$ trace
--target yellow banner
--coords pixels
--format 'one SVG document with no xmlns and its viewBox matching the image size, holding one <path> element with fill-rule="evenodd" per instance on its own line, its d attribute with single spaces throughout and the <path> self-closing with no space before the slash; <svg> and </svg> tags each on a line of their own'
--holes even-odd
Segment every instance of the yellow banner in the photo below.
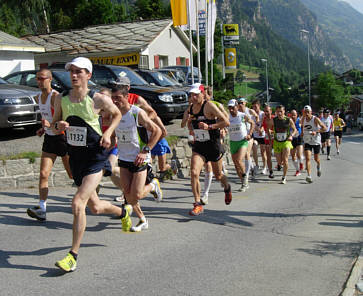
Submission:
<svg viewBox="0 0 363 296">
<path fill-rule="evenodd" d="M 236 49 L 234 48 L 225 48 L 225 68 L 228 69 L 236 69 L 237 63 Z"/>
<path fill-rule="evenodd" d="M 94 64 L 98 64 L 115 65 L 122 66 L 137 65 L 139 64 L 140 54 L 138 53 L 132 53 L 128 54 L 125 54 L 117 56 L 101 57 L 89 57 L 89 58 Z"/>
<path fill-rule="evenodd" d="M 238 24 L 223 24 L 223 35 L 226 36 L 239 36 L 239 28 Z"/>
<path fill-rule="evenodd" d="M 175 26 L 179 26 L 188 24 L 187 9 L 187 1 L 185 0 L 170 0 L 172 14 L 173 24 Z"/>
</svg>

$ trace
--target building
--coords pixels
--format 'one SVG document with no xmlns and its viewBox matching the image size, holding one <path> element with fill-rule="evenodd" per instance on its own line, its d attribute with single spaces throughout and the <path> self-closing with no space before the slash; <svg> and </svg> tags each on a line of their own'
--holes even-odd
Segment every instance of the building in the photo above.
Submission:
<svg viewBox="0 0 363 296">
<path fill-rule="evenodd" d="M 190 48 L 188 36 L 178 27 L 173 27 L 171 18 L 162 20 L 142 21 L 127 23 L 121 23 L 106 25 L 91 26 L 87 28 L 41 35 L 22 37 L 26 40 L 36 44 L 45 48 L 45 52 L 37 54 L 35 57 L 36 66 L 43 67 L 57 62 L 61 63 L 66 62 L 77 56 L 82 56 L 90 58 L 94 63 L 103 64 L 109 64 L 143 68 L 148 69 L 159 68 L 170 65 L 185 65 L 189 66 L 190 56 Z M 196 49 L 193 45 L 193 53 Z"/>
<path fill-rule="evenodd" d="M 44 48 L 42 46 L 36 45 L 28 41 L 17 38 L 4 32 L 0 31 L 0 77 L 3 77 L 11 73 L 16 71 L 27 70 L 33 70 L 35 65 L 34 64 L 34 53 L 44 52 Z"/>
</svg>

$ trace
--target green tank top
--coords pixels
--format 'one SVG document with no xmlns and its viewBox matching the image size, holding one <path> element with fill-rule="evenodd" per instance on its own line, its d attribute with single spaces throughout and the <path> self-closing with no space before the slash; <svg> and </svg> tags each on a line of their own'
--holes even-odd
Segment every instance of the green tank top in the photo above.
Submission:
<svg viewBox="0 0 363 296">
<path fill-rule="evenodd" d="M 102 137 L 102 133 L 99 121 L 99 115 L 94 112 L 93 107 L 93 99 L 88 95 L 79 103 L 72 103 L 68 95 L 63 97 L 61 103 L 63 120 L 67 120 L 68 116 L 76 116 L 82 119 L 89 125 Z"/>
</svg>

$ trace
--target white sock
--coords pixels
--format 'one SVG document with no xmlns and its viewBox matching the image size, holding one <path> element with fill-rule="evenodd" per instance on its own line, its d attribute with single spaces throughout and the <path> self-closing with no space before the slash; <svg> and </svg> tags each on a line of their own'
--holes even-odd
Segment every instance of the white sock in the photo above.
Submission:
<svg viewBox="0 0 363 296">
<path fill-rule="evenodd" d="M 296 160 L 294 161 L 293 162 L 294 166 L 297 171 L 299 171 L 299 164 L 297 160 Z"/>
<path fill-rule="evenodd" d="M 207 195 L 208 196 L 211 184 L 212 182 L 213 174 L 211 171 L 210 173 L 206 172 L 205 174 L 204 181 L 204 195 Z"/>
<path fill-rule="evenodd" d="M 145 216 L 141 216 L 143 217 L 140 217 L 140 221 L 142 222 L 146 222 L 146 220 Z"/>
<path fill-rule="evenodd" d="M 305 158 L 302 154 L 301 158 L 298 158 L 301 164 L 302 163 L 303 163 Z"/>
<path fill-rule="evenodd" d="M 46 212 L 46 201 L 42 200 L 39 201 L 39 206 L 42 211 L 45 212 Z"/>
</svg>

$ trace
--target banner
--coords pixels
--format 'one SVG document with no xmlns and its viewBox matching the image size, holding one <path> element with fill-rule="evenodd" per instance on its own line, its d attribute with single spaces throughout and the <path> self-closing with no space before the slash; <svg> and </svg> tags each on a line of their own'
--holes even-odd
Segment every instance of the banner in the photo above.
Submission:
<svg viewBox="0 0 363 296">
<path fill-rule="evenodd" d="M 217 15 L 217 9 L 216 5 L 215 0 L 208 0 L 208 37 L 207 35 L 208 43 L 208 61 L 211 61 L 214 57 L 214 40 L 215 26 Z"/>
<path fill-rule="evenodd" d="M 201 36 L 205 36 L 206 32 L 206 28 L 207 14 L 206 10 L 203 10 L 199 9 L 198 17 L 199 27 L 199 35 Z"/>
<path fill-rule="evenodd" d="M 188 0 L 170 0 L 170 2 L 172 13 L 173 25 L 175 26 L 179 26 L 188 24 L 187 9 L 187 5 L 186 1 Z"/>
<path fill-rule="evenodd" d="M 89 57 L 89 58 L 94 64 L 98 64 L 115 65 L 121 66 L 138 65 L 139 63 L 140 54 L 138 53 L 128 53 L 130 54 L 125 54 L 117 56 L 101 57 Z"/>
<path fill-rule="evenodd" d="M 237 67 L 237 62 L 236 49 L 234 48 L 225 48 L 225 68 L 228 69 L 236 69 Z"/>
</svg>

